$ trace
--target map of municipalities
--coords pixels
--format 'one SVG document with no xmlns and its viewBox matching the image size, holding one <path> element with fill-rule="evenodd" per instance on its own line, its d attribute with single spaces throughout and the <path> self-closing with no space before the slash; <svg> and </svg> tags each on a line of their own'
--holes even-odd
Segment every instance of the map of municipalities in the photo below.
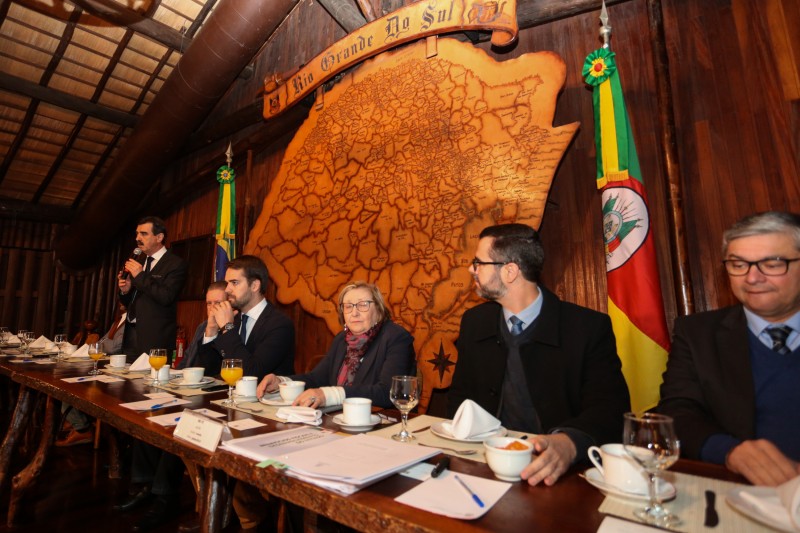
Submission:
<svg viewBox="0 0 800 533">
<path fill-rule="evenodd" d="M 579 123 L 552 128 L 556 97 L 565 80 L 565 63 L 556 55 L 545 51 L 498 63 L 480 49 L 448 38 L 439 38 L 437 55 L 426 60 L 425 40 L 373 58 L 340 80 L 324 97 L 324 108 L 312 111 L 291 142 L 245 250 L 264 258 L 277 288 L 277 299 L 286 304 L 297 302 L 308 312 L 324 319 L 333 333 L 340 331 L 335 305 L 340 289 L 352 280 L 377 282 L 391 308 L 393 318 L 413 334 L 419 367 L 423 374 L 425 401 L 433 388 L 448 387 L 457 356 L 454 344 L 463 311 L 479 302 L 468 267 L 473 258 L 478 234 L 486 226 L 503 222 L 523 222 L 538 228 L 556 168 Z"/>
</svg>

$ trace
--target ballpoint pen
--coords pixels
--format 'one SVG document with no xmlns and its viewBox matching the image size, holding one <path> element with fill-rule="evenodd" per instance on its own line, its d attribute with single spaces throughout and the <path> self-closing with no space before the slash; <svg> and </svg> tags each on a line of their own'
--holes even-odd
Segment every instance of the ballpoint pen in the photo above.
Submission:
<svg viewBox="0 0 800 533">
<path fill-rule="evenodd" d="M 167 402 L 162 403 L 154 405 L 149 408 L 149 410 L 156 410 L 161 408 L 165 406 L 176 402 L 177 400 L 178 399 L 174 399 Z"/>
<path fill-rule="evenodd" d="M 477 494 L 473 492 L 465 482 L 456 474 L 453 475 L 455 479 L 467 492 L 480 508 L 486 507 L 482 501 Z"/>
</svg>

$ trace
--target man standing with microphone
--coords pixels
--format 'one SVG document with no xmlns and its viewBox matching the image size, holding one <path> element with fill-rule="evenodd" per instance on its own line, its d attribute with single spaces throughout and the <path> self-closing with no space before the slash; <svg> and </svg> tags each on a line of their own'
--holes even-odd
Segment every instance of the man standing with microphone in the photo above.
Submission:
<svg viewBox="0 0 800 533">
<path fill-rule="evenodd" d="M 177 328 L 177 300 L 186 280 L 187 274 L 187 265 L 184 260 L 170 252 L 165 246 L 167 233 L 164 221 L 158 217 L 148 216 L 139 221 L 136 230 L 137 248 L 143 252 L 139 257 L 146 256 L 143 264 L 132 256 L 125 262 L 124 269 L 129 275 L 120 274 L 118 282 L 120 293 L 120 301 L 128 308 L 127 321 L 123 338 L 123 352 L 127 355 L 127 362 L 133 362 L 141 353 L 148 353 L 151 348 L 166 348 L 170 354 L 175 347 Z"/>
</svg>

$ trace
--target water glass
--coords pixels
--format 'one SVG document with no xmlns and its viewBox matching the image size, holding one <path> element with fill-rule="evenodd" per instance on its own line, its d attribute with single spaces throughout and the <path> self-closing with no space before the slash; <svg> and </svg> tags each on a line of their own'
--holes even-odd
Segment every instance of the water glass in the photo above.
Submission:
<svg viewBox="0 0 800 533">
<path fill-rule="evenodd" d="M 677 461 L 680 451 L 680 444 L 675 433 L 673 419 L 669 416 L 651 413 L 646 413 L 639 415 L 635 413 L 625 413 L 624 418 L 623 445 L 625 450 L 646 472 L 649 482 L 649 504 L 644 508 L 634 512 L 635 516 L 646 523 L 662 528 L 671 528 L 680 523 L 680 519 L 662 506 L 657 493 L 657 480 L 661 471 L 668 468 Z"/>
<path fill-rule="evenodd" d="M 64 356 L 63 349 L 67 343 L 66 334 L 56 334 L 54 338 L 54 343 L 58 349 L 57 353 L 54 358 L 55 360 L 62 359 Z"/>
<path fill-rule="evenodd" d="M 402 428 L 400 432 L 392 436 L 393 439 L 402 442 L 409 442 L 415 440 L 415 437 L 408 431 L 407 426 L 408 413 L 418 404 L 420 395 L 418 379 L 416 376 L 393 376 L 390 392 L 390 399 L 392 402 L 401 413 L 402 423 Z"/>
</svg>

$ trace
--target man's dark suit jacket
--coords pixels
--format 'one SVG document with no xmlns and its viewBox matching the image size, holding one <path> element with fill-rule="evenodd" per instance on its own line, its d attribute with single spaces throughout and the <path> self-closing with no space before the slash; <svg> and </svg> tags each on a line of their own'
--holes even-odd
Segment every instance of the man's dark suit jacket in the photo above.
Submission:
<svg viewBox="0 0 800 533">
<path fill-rule="evenodd" d="M 661 389 L 661 398 L 658 411 L 674 417 L 677 435 L 681 442 L 681 455 L 693 459 L 699 459 L 701 449 L 707 438 L 714 434 L 729 434 L 743 440 L 755 438 L 755 394 L 749 350 L 748 329 L 742 305 L 676 318 L 671 350 Z"/>
<path fill-rule="evenodd" d="M 530 395 L 544 431 L 560 428 L 575 428 L 591 436 L 597 444 L 621 441 L 624 413 L 630 409 L 629 393 L 622 373 L 610 320 L 607 315 L 560 300 L 557 296 L 540 286 L 544 298 L 540 315 L 531 327 L 535 329 L 529 342 L 519 348 Z M 464 399 L 471 399 L 492 414 L 497 415 L 506 367 L 507 351 L 500 327 L 505 327 L 501 306 L 495 302 L 486 302 L 464 313 L 457 342 L 458 358 L 448 398 L 448 414 L 452 417 Z"/>
<path fill-rule="evenodd" d="M 294 326 L 289 317 L 269 303 L 257 320 L 244 345 L 238 332 L 241 319 L 238 313 L 234 321 L 235 329 L 225 334 L 220 333 L 214 340 L 199 347 L 197 353 L 197 365 L 209 369 L 208 375 L 219 375 L 222 358 L 238 358 L 243 360 L 244 375 L 256 377 L 260 380 L 269 373 L 288 375 L 294 371 L 294 357 L 295 335 Z"/>
<path fill-rule="evenodd" d="M 384 324 L 368 349 L 358 369 L 352 386 L 344 386 L 347 397 L 359 397 L 370 398 L 374 405 L 381 407 L 393 407 L 389 395 L 393 376 L 402 375 L 416 375 L 415 360 L 415 353 L 413 345 L 413 337 L 403 328 L 393 322 L 389 321 Z M 293 380 L 305 381 L 306 389 L 327 386 L 336 386 L 339 373 L 346 355 L 345 333 L 341 332 L 335 337 L 326 355 L 312 371 L 306 374 L 292 376 Z"/>
<path fill-rule="evenodd" d="M 135 332 L 127 324 L 124 332 L 123 345 L 129 362 L 153 348 L 166 348 L 170 356 L 175 348 L 177 329 L 177 300 L 187 278 L 187 263 L 182 259 L 168 250 L 149 272 L 142 272 L 132 280 L 132 289 L 125 295 L 120 295 L 121 302 L 130 309 L 131 303 L 134 299 L 136 319 Z M 132 346 L 129 336 L 135 333 L 136 344 Z"/>
</svg>

